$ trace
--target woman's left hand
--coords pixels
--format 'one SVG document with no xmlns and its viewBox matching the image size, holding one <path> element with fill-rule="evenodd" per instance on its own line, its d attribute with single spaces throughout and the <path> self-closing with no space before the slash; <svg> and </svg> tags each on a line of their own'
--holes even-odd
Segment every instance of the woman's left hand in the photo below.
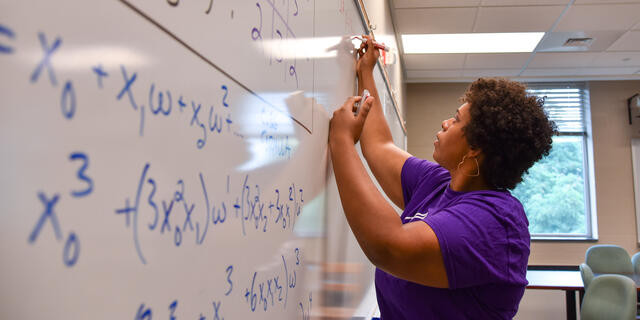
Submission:
<svg viewBox="0 0 640 320">
<path fill-rule="evenodd" d="M 367 41 L 362 43 L 360 47 L 357 51 L 356 73 L 360 76 L 364 72 L 373 72 L 376 63 L 380 55 L 380 50 L 374 47 L 374 40 L 373 36 L 364 35 L 361 37 Z"/>
<path fill-rule="evenodd" d="M 342 139 L 348 139 L 355 144 L 359 139 L 366 119 L 374 99 L 373 97 L 369 97 L 363 102 L 357 115 L 354 115 L 354 111 L 356 110 L 355 103 L 360 101 L 362 97 L 354 96 L 347 99 L 345 103 L 338 109 L 334 111 L 333 116 L 330 122 L 329 139 L 330 143 L 336 142 Z"/>
</svg>

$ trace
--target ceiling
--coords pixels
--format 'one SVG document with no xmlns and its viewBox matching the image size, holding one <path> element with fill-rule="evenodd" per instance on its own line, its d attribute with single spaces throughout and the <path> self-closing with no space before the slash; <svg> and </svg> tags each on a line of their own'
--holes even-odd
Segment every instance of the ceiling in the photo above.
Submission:
<svg viewBox="0 0 640 320">
<path fill-rule="evenodd" d="M 399 42 L 399 51 L 404 64 L 407 82 L 436 82 L 469 81 L 482 76 L 499 76 L 526 81 L 599 80 L 640 80 L 640 0 L 432 0 L 391 0 L 392 13 Z M 427 33 L 481 33 L 504 32 L 547 32 L 533 52 L 529 53 L 445 54 L 404 54 L 400 36 L 404 34 Z M 570 38 L 594 38 L 588 46 L 567 47 L 562 45 Z"/>
</svg>

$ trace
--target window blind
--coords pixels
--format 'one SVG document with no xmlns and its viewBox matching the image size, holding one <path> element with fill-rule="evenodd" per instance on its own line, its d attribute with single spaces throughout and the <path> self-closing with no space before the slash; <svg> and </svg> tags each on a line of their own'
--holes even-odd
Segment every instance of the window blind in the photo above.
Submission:
<svg viewBox="0 0 640 320">
<path fill-rule="evenodd" d="M 571 84 L 567 85 L 553 84 L 529 84 L 527 89 L 528 93 L 544 99 L 544 107 L 550 119 L 555 121 L 559 133 L 586 133 L 585 118 L 585 106 L 588 102 L 588 93 L 583 84 Z"/>
</svg>

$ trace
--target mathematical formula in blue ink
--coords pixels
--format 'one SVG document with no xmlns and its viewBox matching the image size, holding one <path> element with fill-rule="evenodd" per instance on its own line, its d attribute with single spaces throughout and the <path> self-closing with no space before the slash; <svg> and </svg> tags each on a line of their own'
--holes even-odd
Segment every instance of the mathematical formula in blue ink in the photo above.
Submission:
<svg viewBox="0 0 640 320">
<path fill-rule="evenodd" d="M 285 83 L 291 80 L 295 82 L 295 88 L 299 88 L 299 84 L 297 68 L 298 56 L 287 53 L 289 55 L 286 59 L 283 51 L 288 43 L 296 42 L 296 36 L 290 25 L 289 19 L 299 19 L 300 7 L 297 0 L 286 0 L 285 6 L 280 8 L 271 0 L 256 1 L 257 17 L 257 24 L 251 28 L 250 33 L 252 41 L 259 41 L 262 46 L 263 52 L 267 53 L 269 65 L 279 64 L 284 66 L 283 80 Z M 272 45 L 267 48 L 264 47 L 263 35 L 263 7 L 266 2 L 267 14 L 271 12 L 271 23 L 269 40 Z"/>
<path fill-rule="evenodd" d="M 47 196 L 45 192 L 39 191 L 37 196 L 43 208 L 42 212 L 31 232 L 28 238 L 28 243 L 33 245 L 36 244 L 40 234 L 45 227 L 50 225 L 54 232 L 57 242 L 63 241 L 62 229 L 59 216 L 64 216 L 56 211 L 56 206 L 63 196 L 59 193 L 55 193 L 51 196 Z M 85 197 L 91 194 L 93 190 L 93 179 L 88 175 L 87 171 L 89 167 L 89 158 L 84 152 L 74 152 L 69 155 L 69 160 L 75 162 L 79 161 L 81 163 L 77 172 L 78 184 L 78 189 L 73 188 L 70 192 L 71 199 Z M 74 231 L 70 231 L 64 242 L 62 254 L 62 260 L 65 266 L 72 267 L 77 263 L 80 253 L 80 240 Z"/>
<path fill-rule="evenodd" d="M 52 125 L 36 132 L 47 138 L 42 140 L 52 146 L 55 166 L 63 162 L 72 168 L 71 173 L 60 170 L 59 176 L 44 177 L 30 195 L 38 210 L 26 213 L 29 229 L 19 231 L 29 250 L 52 243 L 58 266 L 76 276 L 84 274 L 87 265 L 93 266 L 103 239 L 98 239 L 88 230 L 75 228 L 71 208 L 87 208 L 86 217 L 108 217 L 108 222 L 95 227 L 119 250 L 124 262 L 129 256 L 136 260 L 134 265 L 117 265 L 127 271 L 119 277 L 128 279 L 139 270 L 147 271 L 159 264 L 154 253 L 169 248 L 181 253 L 193 253 L 187 249 L 207 244 L 207 261 L 216 267 L 217 287 L 206 289 L 208 303 L 188 309 L 188 297 L 173 293 L 166 300 L 156 301 L 137 295 L 127 310 L 130 319 L 223 319 L 240 304 L 242 311 L 259 314 L 280 312 L 287 309 L 308 320 L 313 296 L 302 287 L 304 265 L 300 248 L 291 248 L 275 254 L 270 268 L 263 269 L 238 263 L 223 255 L 230 249 L 227 240 L 238 241 L 240 248 L 259 248 L 259 243 L 291 238 L 306 200 L 302 179 L 281 177 L 264 179 L 259 172 L 249 170 L 239 173 L 230 167 L 216 168 L 216 159 L 211 160 L 211 169 L 195 167 L 185 173 L 166 169 L 165 162 L 140 150 L 129 152 L 117 147 L 114 155 L 103 148 L 104 141 L 119 143 L 120 136 L 138 141 L 153 152 L 162 149 L 165 157 L 227 157 L 229 151 L 219 146 L 248 144 L 250 139 L 259 141 L 262 153 L 275 160 L 291 160 L 296 150 L 295 130 L 284 125 L 295 125 L 288 116 L 255 93 L 250 106 L 237 103 L 248 93 L 228 78 L 208 83 L 206 97 L 186 94 L 166 80 L 124 58 L 121 62 L 89 54 L 80 71 L 60 62 L 83 44 L 73 43 L 75 38 L 47 25 L 29 34 L 22 34 L 0 22 L 0 59 L 11 60 L 24 52 L 19 45 L 24 40 L 37 50 L 37 56 L 19 80 L 39 95 L 38 100 Z M 300 19 L 300 9 L 310 1 L 290 0 L 281 1 L 261 0 L 255 3 L 260 23 L 247 32 L 247 41 L 277 40 L 283 42 L 296 38 L 289 19 Z M 265 52 L 265 61 L 274 66 L 285 83 L 299 87 L 297 66 L 300 58 L 285 55 L 281 49 Z M 165 149 L 148 145 L 162 140 L 157 128 L 163 128 L 163 120 L 179 126 L 180 131 L 170 133 L 185 139 L 179 141 L 180 146 L 188 145 L 191 150 L 187 153 L 168 142 Z M 202 0 L 202 13 L 215 18 L 217 1 Z M 100 112 L 109 116 L 109 126 L 95 126 L 91 117 Z M 146 241 L 150 235 L 168 240 L 151 244 Z M 251 130 L 246 129 L 246 111 L 251 111 Z M 180 7 L 181 0 L 166 0 L 169 6 Z M 265 21 L 270 21 L 271 27 L 262 25 L 263 9 Z M 72 205 L 88 200 L 90 205 Z M 155 275 L 153 281 L 161 282 Z"/>
<path fill-rule="evenodd" d="M 138 77 L 138 73 L 128 71 L 125 66 L 121 64 L 120 69 L 122 76 L 122 87 L 116 96 L 117 100 L 127 100 L 133 111 L 139 111 L 139 135 L 144 137 L 145 127 L 145 111 L 147 107 L 152 116 L 168 117 L 176 113 L 190 112 L 191 116 L 188 125 L 198 131 L 201 136 L 195 141 L 198 149 L 204 148 L 210 135 L 228 135 L 242 138 L 242 135 L 235 130 L 232 112 L 228 102 L 229 88 L 224 84 L 220 86 L 220 93 L 221 97 L 219 102 L 206 104 L 180 95 L 172 94 L 172 90 L 156 88 L 156 84 L 152 82 L 149 86 L 146 106 L 138 102 L 139 100 L 134 92 L 134 85 Z M 95 70 L 99 83 L 106 73 L 102 70 L 98 71 Z"/>
<path fill-rule="evenodd" d="M 289 0 L 281 1 L 265 0 L 255 2 L 255 12 L 249 17 L 255 19 L 255 23 L 247 30 L 247 36 L 260 44 L 261 50 L 265 56 L 267 65 L 272 66 L 282 66 L 282 81 L 285 83 L 291 83 L 294 89 L 298 89 L 300 86 L 297 66 L 299 58 L 296 52 L 284 52 L 288 50 L 291 51 L 290 43 L 296 42 L 297 38 L 292 26 L 293 20 L 302 21 L 306 18 L 300 15 L 303 6 L 311 5 L 309 1 Z M 180 4 L 178 0 L 168 0 L 168 6 L 178 9 L 180 8 Z M 215 7 L 212 0 L 207 7 L 207 9 L 202 11 L 206 15 L 210 15 L 212 7 Z M 265 18 L 270 18 L 271 24 L 268 26 L 264 25 Z M 233 18 L 233 9 L 230 13 L 231 20 Z M 270 44 L 265 45 L 265 40 Z M 306 61 L 310 61 L 307 56 Z"/>
<path fill-rule="evenodd" d="M 8 27 L 1 24 L 0 25 L 0 38 L 4 41 L 0 42 L 0 54 L 13 54 L 14 52 L 14 48 L 8 44 L 6 44 L 10 42 L 5 42 L 5 40 L 14 40 L 16 36 L 12 29 L 8 28 Z"/>
<path fill-rule="evenodd" d="M 232 182 L 230 176 L 226 175 L 226 194 L 213 197 L 208 193 L 206 179 L 201 172 L 198 176 L 201 185 L 187 187 L 182 179 L 177 179 L 175 186 L 160 186 L 149 172 L 151 164 L 147 163 L 143 168 L 134 193 L 123 199 L 123 203 L 114 210 L 116 214 L 124 216 L 125 227 L 131 228 L 134 247 L 141 262 L 146 265 L 146 260 L 139 241 L 139 232 L 155 232 L 172 235 L 175 246 L 180 246 L 187 237 L 192 236 L 195 244 L 199 245 L 204 242 L 210 228 L 218 227 L 231 219 L 239 223 L 239 231 L 244 236 L 251 230 L 267 233 L 271 228 L 291 231 L 304 203 L 302 188 L 297 188 L 295 181 L 281 188 L 262 190 L 260 184 L 252 183 L 249 174 Z M 118 72 L 107 70 L 97 61 L 87 72 L 95 76 L 97 90 L 104 90 L 106 81 L 120 81 L 119 89 L 114 94 L 115 101 L 125 101 L 130 109 L 139 115 L 139 135 L 144 136 L 145 122 L 154 117 L 165 117 L 185 113 L 189 115 L 185 126 L 202 132 L 195 144 L 198 149 L 204 148 L 210 136 L 227 136 L 237 139 L 244 139 L 243 135 L 235 131 L 229 87 L 223 83 L 218 87 L 219 102 L 205 104 L 179 94 L 174 94 L 175 90 L 163 88 L 154 82 L 149 83 L 146 99 L 137 89 L 143 89 L 138 73 L 120 64 Z M 36 36 L 41 48 L 41 58 L 34 66 L 28 78 L 32 85 L 43 85 L 60 89 L 60 115 L 63 120 L 73 120 L 80 109 L 90 107 L 78 99 L 73 80 L 62 77 L 63 86 L 59 87 L 59 74 L 53 62 L 55 55 L 60 54 L 64 42 L 61 36 L 50 36 L 40 31 Z M 63 241 L 61 215 L 56 209 L 57 203 L 87 196 L 93 192 L 95 182 L 89 171 L 89 156 L 83 152 L 71 152 L 68 160 L 79 165 L 76 176 L 77 182 L 67 193 L 38 191 L 37 196 L 44 208 L 29 237 L 29 243 L 34 244 L 43 228 L 51 224 L 58 241 Z M 268 108 L 261 108 L 260 137 L 265 152 L 275 159 L 290 159 L 294 150 L 288 135 L 273 134 L 281 129 L 278 121 L 273 120 L 279 112 Z M 80 241 L 75 232 L 70 232 L 64 241 L 63 254 L 64 264 L 70 267 L 77 263 L 80 253 Z M 16 33 L 7 26 L 0 25 L 0 35 L 4 41 L 16 38 Z M 156 194 L 159 188 L 176 188 L 173 198 L 160 199 Z M 12 54 L 16 48 L 0 42 L 1 53 Z M 139 222 L 141 209 L 145 212 L 145 221 Z M 120 79 L 111 77 L 119 73 Z"/>
<path fill-rule="evenodd" d="M 302 262 L 299 248 L 294 248 L 294 256 L 288 261 L 284 254 L 280 256 L 281 262 L 280 267 L 269 271 L 255 271 L 251 273 L 250 277 L 239 280 L 233 273 L 234 266 L 230 265 L 226 268 L 222 276 L 227 283 L 224 287 L 225 291 L 223 299 L 212 299 L 208 312 L 200 312 L 198 319 L 224 319 L 223 308 L 223 302 L 231 303 L 235 299 L 241 300 L 248 310 L 254 313 L 267 313 L 277 309 L 286 310 L 289 299 L 289 290 L 294 290 L 297 286 L 297 273 L 302 266 Z M 135 313 L 134 319 L 153 319 L 154 314 L 161 318 L 176 319 L 179 312 L 179 301 L 177 299 L 170 302 L 167 307 L 155 311 L 151 306 L 141 303 Z M 300 309 L 301 318 L 306 320 L 310 318 L 312 303 L 312 295 L 309 291 L 307 302 L 303 297 L 296 296 L 297 305 Z M 245 283 L 244 288 L 239 291 L 233 291 L 235 282 Z M 188 310 L 187 318 L 193 318 L 194 310 Z"/>
<path fill-rule="evenodd" d="M 188 314 L 185 318 L 189 319 L 204 320 L 210 319 L 213 320 L 223 320 L 224 316 L 222 312 L 222 301 L 218 300 L 219 301 L 213 300 L 207 311 L 199 313 L 199 316 L 194 316 L 192 310 L 185 311 L 181 309 L 179 311 L 179 301 L 176 299 L 171 302 L 166 309 L 153 311 L 152 307 L 143 303 L 140 304 L 133 318 L 135 320 L 154 320 L 154 314 L 156 319 L 163 319 L 176 320 L 183 317 L 179 317 L 178 315 Z"/>
<path fill-rule="evenodd" d="M 271 232 L 272 225 L 277 230 L 292 232 L 296 219 L 300 216 L 304 202 L 304 191 L 293 183 L 283 189 L 276 188 L 269 191 L 262 191 L 260 185 L 252 183 L 248 174 L 242 178 L 242 183 L 232 181 L 231 177 L 227 174 L 224 184 L 227 193 L 214 197 L 208 193 L 207 178 L 202 173 L 198 174 L 199 186 L 187 186 L 182 179 L 178 178 L 173 186 L 168 187 L 174 191 L 171 198 L 160 198 L 157 194 L 159 189 L 165 187 L 158 184 L 150 172 L 151 164 L 147 162 L 143 167 L 134 192 L 123 200 L 124 205 L 115 209 L 116 214 L 124 217 L 124 226 L 131 229 L 134 247 L 139 258 L 143 265 L 147 263 L 139 240 L 140 232 L 157 232 L 173 236 L 173 244 L 179 248 L 187 236 L 193 237 L 193 243 L 197 245 L 203 244 L 209 232 L 209 228 L 218 228 L 232 219 L 237 226 L 239 235 L 246 236 L 249 231 L 264 233 Z M 146 221 L 140 222 L 141 211 L 145 213 Z M 192 199 L 205 199 L 203 203 Z"/>
</svg>

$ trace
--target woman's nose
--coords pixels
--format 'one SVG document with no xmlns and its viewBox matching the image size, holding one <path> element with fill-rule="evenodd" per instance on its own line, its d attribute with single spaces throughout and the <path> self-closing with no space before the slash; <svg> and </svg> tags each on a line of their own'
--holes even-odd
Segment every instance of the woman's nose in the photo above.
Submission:
<svg viewBox="0 0 640 320">
<path fill-rule="evenodd" d="M 447 120 L 443 120 L 442 123 L 442 128 L 445 130 L 447 130 L 449 126 L 449 121 L 452 119 L 445 119 Z"/>
</svg>

